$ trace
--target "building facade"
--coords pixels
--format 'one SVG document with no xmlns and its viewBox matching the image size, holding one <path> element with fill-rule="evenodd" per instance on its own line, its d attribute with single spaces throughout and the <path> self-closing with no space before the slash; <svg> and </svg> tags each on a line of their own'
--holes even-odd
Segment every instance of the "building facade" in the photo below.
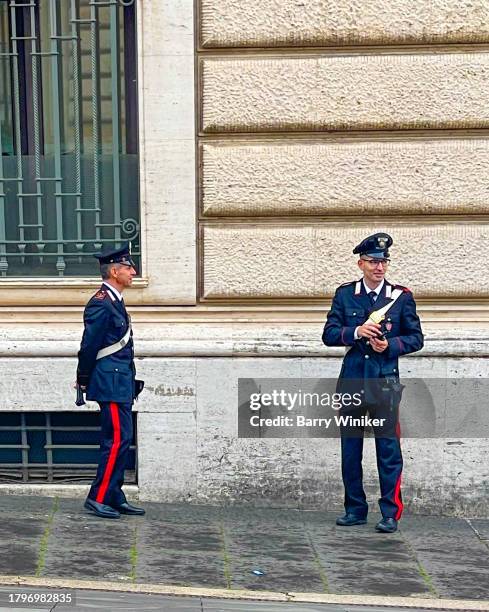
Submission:
<svg viewBox="0 0 489 612">
<path fill-rule="evenodd" d="M 72 493 L 86 488 L 73 484 L 76 460 L 64 455 L 95 427 L 95 407 L 75 411 L 73 384 L 84 304 L 99 284 L 90 254 L 106 242 L 132 239 L 141 272 L 126 300 L 133 318 L 138 371 L 147 386 L 136 406 L 137 433 L 132 486 L 140 499 L 332 508 L 342 505 L 338 439 L 244 439 L 237 436 L 238 379 L 247 377 L 308 378 L 337 376 L 343 351 L 322 346 L 321 331 L 335 286 L 359 276 L 351 250 L 365 235 L 383 229 L 395 238 L 389 279 L 412 288 L 427 337 L 422 353 L 403 359 L 401 376 L 453 380 L 489 376 L 489 276 L 484 257 L 489 245 L 489 156 L 487 91 L 489 86 L 489 6 L 485 0 L 432 2 L 325 0 L 183 0 L 31 1 L 19 8 L 0 0 L 1 147 L 0 180 L 0 397 L 6 446 L 15 440 L 17 456 L 3 454 L 3 489 Z M 411 510 L 453 514 L 482 512 L 488 495 L 487 438 L 405 439 L 405 499 Z M 378 496 L 373 441 L 366 450 L 366 486 L 372 497 Z M 76 429 L 77 440 L 52 441 L 64 427 Z M 43 431 L 38 457 L 29 455 L 37 431 Z"/>
</svg>

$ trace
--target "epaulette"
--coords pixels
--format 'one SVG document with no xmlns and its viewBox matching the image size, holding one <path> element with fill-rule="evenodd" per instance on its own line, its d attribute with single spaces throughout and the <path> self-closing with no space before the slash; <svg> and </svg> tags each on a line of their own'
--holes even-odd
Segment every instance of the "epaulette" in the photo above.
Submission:
<svg viewBox="0 0 489 612">
<path fill-rule="evenodd" d="M 108 292 L 106 290 L 102 289 L 100 289 L 95 295 L 94 293 L 93 299 L 102 300 L 106 299 L 107 297 Z"/>
<path fill-rule="evenodd" d="M 412 291 L 408 288 L 404 286 L 397 284 L 393 287 L 395 287 L 395 289 L 399 289 L 403 291 L 404 292 L 408 293 L 412 293 Z"/>
<path fill-rule="evenodd" d="M 353 286 L 355 283 L 355 281 L 351 281 L 342 284 L 337 287 L 336 292 L 339 292 L 340 290 L 350 286 Z"/>
</svg>

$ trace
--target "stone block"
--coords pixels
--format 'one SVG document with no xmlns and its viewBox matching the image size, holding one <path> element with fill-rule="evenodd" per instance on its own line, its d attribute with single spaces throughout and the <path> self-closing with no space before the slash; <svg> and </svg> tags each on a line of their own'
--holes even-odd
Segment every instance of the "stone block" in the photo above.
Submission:
<svg viewBox="0 0 489 612">
<path fill-rule="evenodd" d="M 489 71 L 489 53 L 473 53 L 405 54 L 325 55 L 251 58 L 247 57 L 208 58 L 201 61 L 202 103 L 202 129 L 205 133 L 292 131 L 433 129 L 462 128 L 486 128 L 489 124 L 489 108 L 487 104 L 487 82 Z"/>
<path fill-rule="evenodd" d="M 196 484 L 196 413 L 185 412 L 163 413 L 141 413 L 138 417 L 138 480 L 141 500 L 167 501 L 188 501 L 192 499 Z"/>
<path fill-rule="evenodd" d="M 442 214 L 488 214 L 489 202 L 486 177 L 489 173 L 489 139 L 424 139 L 404 140 L 334 141 L 296 140 L 247 143 L 209 142 L 201 147 L 202 176 L 201 209 L 204 216 L 251 216 L 319 215 L 323 216 L 375 214 L 379 215 Z"/>
<path fill-rule="evenodd" d="M 243 377 L 293 378 L 301 375 L 300 359 L 277 360 L 264 358 L 257 363 L 254 359 L 238 359 L 198 360 L 197 450 L 198 458 L 197 499 L 200 503 L 236 503 L 238 499 L 243 503 L 269 507 L 280 500 L 281 505 L 296 507 L 300 498 L 299 466 L 302 462 L 302 451 L 298 439 L 250 439 L 238 438 L 238 378 Z M 219 385 L 214 384 L 219 378 Z"/>
<path fill-rule="evenodd" d="M 201 45 L 206 48 L 223 47 L 330 46 L 380 44 L 414 44 L 476 42 L 487 42 L 489 38 L 489 5 L 483 0 L 420 0 L 415 3 L 409 3 L 404 0 L 304 0 L 300 2 L 288 0 L 200 0 L 201 28 Z"/>
<path fill-rule="evenodd" d="M 142 2 L 138 12 L 139 46 L 139 114 L 141 199 L 142 273 L 149 283 L 147 287 L 134 293 L 134 299 L 143 304 L 194 304 L 196 300 L 195 231 L 195 148 L 194 45 L 193 0 L 150 0 Z"/>
<path fill-rule="evenodd" d="M 195 144 L 193 139 L 183 140 L 161 140 L 157 143 L 153 142 L 146 142 L 145 180 L 143 195 L 146 208 L 145 223 L 146 249 L 145 254 L 147 275 L 149 282 L 148 287 L 139 292 L 139 299 L 147 304 L 163 303 L 194 304 L 196 299 L 196 255 L 195 218 L 195 169 L 193 164 Z"/>
<path fill-rule="evenodd" d="M 144 34 L 141 38 L 142 52 L 145 57 L 166 55 L 170 56 L 185 55 L 194 56 L 194 38 L 193 17 L 194 5 L 193 0 L 145 0 L 140 2 L 141 16 L 140 31 Z"/>
<path fill-rule="evenodd" d="M 390 281 L 408 286 L 416 297 L 430 298 L 449 297 L 489 297 L 489 288 L 483 280 L 487 274 L 485 262 L 476 254 L 486 252 L 489 241 L 489 225 L 483 223 L 459 222 L 413 224 L 408 222 L 379 223 L 379 219 L 375 218 L 367 223 L 363 221 L 307 224 L 250 224 L 206 225 L 204 229 L 204 251 L 203 295 L 206 299 L 241 298 L 323 298 L 333 294 L 337 286 L 348 280 L 355 280 L 361 276 L 356 265 L 357 258 L 352 255 L 352 248 L 367 235 L 384 230 L 393 236 L 394 244 L 391 250 L 392 262 L 388 275 Z M 450 274 L 439 273 L 450 266 Z"/>
<path fill-rule="evenodd" d="M 143 392 L 135 405 L 138 412 L 195 413 L 196 407 L 196 363 L 194 359 L 181 358 L 165 359 L 146 358 L 136 361 L 139 377 L 144 379 L 145 385 Z"/>
</svg>

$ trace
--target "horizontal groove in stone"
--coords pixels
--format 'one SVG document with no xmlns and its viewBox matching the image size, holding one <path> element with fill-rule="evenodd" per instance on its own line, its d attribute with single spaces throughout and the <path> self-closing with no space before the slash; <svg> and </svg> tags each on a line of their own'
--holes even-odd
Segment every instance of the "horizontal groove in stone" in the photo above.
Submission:
<svg viewBox="0 0 489 612">
<path fill-rule="evenodd" d="M 294 142 L 230 143 L 206 143 L 201 147 L 202 168 L 201 211 L 204 216 L 350 215 L 373 214 L 489 214 L 489 140 L 426 140 L 417 141 L 324 143 L 311 141 Z"/>
<path fill-rule="evenodd" d="M 489 41 L 489 6 L 486 0 L 421 0 L 410 3 L 405 0 L 338 0 L 334 2 L 327 0 L 231 0 L 200 0 L 201 36 L 201 46 L 205 48 L 234 47 L 253 47 L 347 45 L 457 42 L 461 43 L 484 42 Z"/>
<path fill-rule="evenodd" d="M 473 129 L 489 127 L 489 107 L 487 103 L 487 84 L 489 76 L 489 53 L 388 55 L 294 57 L 201 59 L 202 129 L 205 133 L 238 132 L 350 130 L 447 129 L 456 128 Z"/>
<path fill-rule="evenodd" d="M 389 280 L 409 286 L 419 298 L 441 298 L 489 297 L 486 260 L 481 254 L 486 253 L 489 242 L 489 224 L 420 224 L 419 219 L 412 222 L 395 223 L 386 217 L 385 225 L 366 220 L 362 223 L 319 223 L 297 226 L 262 226 L 255 224 L 228 226 L 203 226 L 203 297 L 207 299 L 314 298 L 332 296 L 337 285 L 360 276 L 352 250 L 366 235 L 379 231 L 387 231 L 393 236 L 394 244 L 391 250 L 392 262 L 388 275 Z"/>
<path fill-rule="evenodd" d="M 313 57 L 317 55 L 324 55 L 340 57 L 370 55 L 417 55 L 441 53 L 446 54 L 453 54 L 480 53 L 489 52 L 489 43 L 484 41 L 479 43 L 410 44 L 388 45 L 369 45 L 321 46 L 297 47 L 289 46 L 269 48 L 265 47 L 245 47 L 197 48 L 196 53 L 199 58 L 213 58 L 217 59 L 238 57 L 255 58 L 279 57 L 283 56 L 290 57 Z"/>
<path fill-rule="evenodd" d="M 407 130 L 374 130 L 320 131 L 304 131 L 253 133 L 199 133 L 199 140 L 201 144 L 208 144 L 234 146 L 240 144 L 258 144 L 279 142 L 284 143 L 316 142 L 321 143 L 339 143 L 373 141 L 380 142 L 389 142 L 401 140 L 406 142 L 429 139 L 434 141 L 445 140 L 476 140 L 489 138 L 489 126 L 485 128 L 413 129 Z"/>
</svg>

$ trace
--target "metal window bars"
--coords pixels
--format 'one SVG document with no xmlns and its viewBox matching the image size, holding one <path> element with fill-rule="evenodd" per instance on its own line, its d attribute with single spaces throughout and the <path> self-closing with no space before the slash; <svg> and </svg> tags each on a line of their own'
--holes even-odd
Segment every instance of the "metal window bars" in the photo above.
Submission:
<svg viewBox="0 0 489 612">
<path fill-rule="evenodd" d="M 0 276 L 84 276 L 98 274 L 93 255 L 107 243 L 119 245 L 123 241 L 131 241 L 133 255 L 137 262 L 139 254 L 139 218 L 136 92 L 135 66 L 136 60 L 134 0 L 0 0 Z"/>
<path fill-rule="evenodd" d="M 45 482 L 50 483 L 89 482 L 95 477 L 99 450 L 99 437 L 100 427 L 97 423 L 100 413 L 46 413 L 3 413 L 15 418 L 16 424 L 0 425 L 0 482 Z M 136 433 L 130 449 L 128 468 L 125 473 L 125 483 L 136 483 L 137 465 Z M 136 432 L 136 413 L 133 413 L 134 427 Z"/>
</svg>

